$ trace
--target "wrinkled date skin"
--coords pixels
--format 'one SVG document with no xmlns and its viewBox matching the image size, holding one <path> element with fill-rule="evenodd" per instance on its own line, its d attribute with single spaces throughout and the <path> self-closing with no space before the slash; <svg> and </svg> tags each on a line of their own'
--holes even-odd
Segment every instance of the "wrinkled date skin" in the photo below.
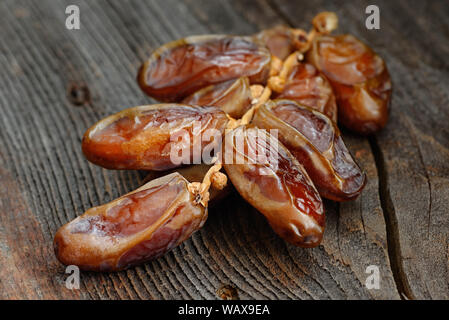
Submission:
<svg viewBox="0 0 449 320">
<path fill-rule="evenodd" d="M 259 33 L 255 35 L 255 38 L 265 44 L 265 46 L 270 50 L 271 54 L 284 61 L 291 53 L 295 51 L 295 44 L 293 40 L 293 36 L 291 31 L 288 27 L 280 25 L 270 29 L 264 30 Z"/>
<path fill-rule="evenodd" d="M 174 169 L 167 171 L 148 171 L 146 176 L 144 180 L 145 183 L 156 179 L 171 173 L 175 173 L 176 172 L 180 174 L 187 180 L 190 182 L 195 182 L 202 181 L 212 165 L 204 164 L 198 164 L 196 165 L 186 166 L 179 168 Z M 209 189 L 210 197 L 208 204 L 208 208 L 212 208 L 219 204 L 223 200 L 230 195 L 230 193 L 234 191 L 232 186 L 229 182 L 223 189 L 219 190 L 213 188 Z"/>
<path fill-rule="evenodd" d="M 244 199 L 264 215 L 275 232 L 288 242 L 300 247 L 315 247 L 321 242 L 325 223 L 323 203 L 318 192 L 304 169 L 283 145 L 265 131 L 252 126 L 242 126 L 226 133 L 225 139 L 226 153 L 235 154 L 234 162 L 224 161 L 224 167 L 234 186 Z M 242 148 L 237 148 L 237 138 L 243 139 L 244 152 L 237 152 Z M 258 155 L 266 154 L 268 162 L 258 161 Z M 244 158 L 242 162 L 237 159 L 237 155 Z"/>
<path fill-rule="evenodd" d="M 391 79 L 384 61 L 367 46 L 351 35 L 341 35 L 339 36 L 323 36 L 316 39 L 307 54 L 308 61 L 325 74 L 331 83 L 335 93 L 339 110 L 339 121 L 349 129 L 363 135 L 375 133 L 384 127 L 388 119 L 389 106 L 392 88 Z"/>
<path fill-rule="evenodd" d="M 249 77 L 251 84 L 264 83 L 269 75 L 271 60 L 271 55 L 266 47 L 249 37 L 217 35 L 208 35 L 189 37 L 167 44 L 155 51 L 139 70 L 138 77 L 138 82 L 142 90 L 150 96 L 161 101 L 170 102 L 177 102 L 204 87 L 245 76 Z"/>
<path fill-rule="evenodd" d="M 313 65 L 306 63 L 301 63 L 294 67 L 286 79 L 286 83 L 283 92 L 274 96 L 279 99 L 287 99 L 296 101 L 300 104 L 310 107 L 326 115 L 336 123 L 337 121 L 337 106 L 335 97 L 331 85 L 324 75 L 319 72 Z"/>
<path fill-rule="evenodd" d="M 251 101 L 252 101 L 249 78 L 245 77 L 242 77 L 235 80 L 231 80 L 215 85 L 211 85 L 196 92 L 183 100 L 182 103 L 191 105 L 208 106 L 218 106 L 227 114 L 236 119 L 241 118 L 246 111 L 251 107 Z"/>
<path fill-rule="evenodd" d="M 326 116 L 312 109 L 300 105 L 293 101 L 287 100 L 274 100 L 266 103 L 257 110 L 252 123 L 260 128 L 279 130 L 279 139 L 305 168 L 313 182 L 319 191 L 321 196 L 336 201 L 346 201 L 354 199 L 360 194 L 366 183 L 366 176 L 357 164 L 346 147 L 336 125 Z"/>
<path fill-rule="evenodd" d="M 109 169 L 164 170 L 178 167 L 182 164 L 172 162 L 171 155 L 173 146 L 180 143 L 182 133 L 188 133 L 190 137 L 190 149 L 196 143 L 201 143 L 201 149 L 207 146 L 213 146 L 212 142 L 205 139 L 197 140 L 207 129 L 215 129 L 224 132 L 228 119 L 225 113 L 217 107 L 196 107 L 178 104 L 155 104 L 127 109 L 104 119 L 98 122 L 85 133 L 82 144 L 83 151 L 87 159 L 96 164 Z M 190 153 L 190 159 L 193 155 L 193 149 Z M 178 134 L 179 138 L 174 139 Z M 185 162 L 189 162 L 188 158 Z"/>
<path fill-rule="evenodd" d="M 81 270 L 102 271 L 116 271 L 125 269 L 160 256 L 172 249 L 188 238 L 197 230 L 202 227 L 207 217 L 207 209 L 194 202 L 194 197 L 187 189 L 188 181 L 178 173 L 174 173 L 150 182 L 135 191 L 104 205 L 92 208 L 82 215 L 59 229 L 55 236 L 54 242 L 55 252 L 59 261 L 66 265 L 77 265 Z"/>
</svg>

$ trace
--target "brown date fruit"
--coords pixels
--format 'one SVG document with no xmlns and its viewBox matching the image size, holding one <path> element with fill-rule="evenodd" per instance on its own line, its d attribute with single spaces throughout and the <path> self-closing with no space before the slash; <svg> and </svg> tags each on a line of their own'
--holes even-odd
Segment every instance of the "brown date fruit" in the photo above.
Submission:
<svg viewBox="0 0 449 320">
<path fill-rule="evenodd" d="M 327 77 L 331 83 L 337 100 L 339 117 L 339 122 L 352 131 L 365 135 L 375 133 L 384 127 L 388 119 L 389 107 L 392 89 L 391 79 L 384 61 L 373 50 L 351 35 L 341 35 L 339 36 L 322 36 L 315 39 L 311 48 L 307 54 L 307 60 L 311 63 Z"/>
<path fill-rule="evenodd" d="M 190 135 L 190 159 L 185 159 L 184 163 L 192 163 L 193 146 L 196 142 L 201 144 L 201 150 L 207 146 L 211 147 L 220 141 L 209 141 L 205 139 L 197 141 L 206 130 L 215 129 L 224 132 L 228 119 L 225 113 L 217 107 L 196 107 L 178 104 L 157 104 L 131 108 L 112 115 L 98 122 L 85 133 L 82 143 L 83 152 L 88 160 L 103 167 L 110 169 L 165 170 L 181 166 L 178 162 L 174 164 L 171 158 L 172 147 L 180 141 L 172 138 L 183 133 Z"/>
<path fill-rule="evenodd" d="M 202 227 L 207 217 L 207 208 L 195 202 L 195 197 L 188 190 L 188 181 L 176 172 L 150 182 L 138 189 L 107 204 L 89 209 L 86 213 L 60 228 L 56 234 L 54 240 L 55 254 L 59 261 L 66 265 L 77 265 L 81 270 L 102 271 L 116 271 L 157 258 L 175 247 L 188 238 L 197 230 Z"/>
<path fill-rule="evenodd" d="M 208 106 L 218 106 L 227 114 L 236 119 L 240 118 L 251 106 L 252 99 L 249 79 L 246 77 L 242 77 L 235 80 L 231 80 L 221 83 L 209 86 L 201 89 L 183 100 L 182 103 L 191 105 Z"/>
<path fill-rule="evenodd" d="M 324 75 L 319 72 L 314 66 L 308 63 L 300 63 L 292 69 L 287 78 L 284 89 L 280 94 L 275 95 L 275 98 L 293 100 L 301 104 L 317 110 L 326 115 L 336 123 L 337 121 L 337 106 L 335 97 L 331 85 Z"/>
<path fill-rule="evenodd" d="M 366 183 L 366 177 L 353 158 L 345 145 L 336 124 L 323 114 L 308 107 L 302 106 L 291 100 L 274 100 L 262 105 L 255 113 L 252 123 L 260 128 L 279 130 L 279 139 L 305 168 L 322 197 L 337 201 L 345 201 L 354 199 L 360 194 Z"/>
<path fill-rule="evenodd" d="M 271 55 L 266 47 L 249 37 L 218 35 L 206 35 L 204 36 L 192 36 L 169 43 L 156 50 L 140 68 L 137 79 L 142 90 L 150 96 L 161 101 L 170 102 L 177 102 L 200 89 L 210 85 L 246 76 L 250 79 L 251 84 L 264 83 L 269 75 L 271 60 Z"/>
<path fill-rule="evenodd" d="M 303 167 L 277 139 L 266 131 L 250 125 L 239 127 L 225 134 L 225 160 L 223 165 L 234 186 L 243 198 L 264 215 L 275 232 L 288 242 L 300 247 L 315 247 L 321 242 L 325 223 L 323 203 L 318 192 Z M 260 158 L 265 155 L 266 161 Z M 237 142 L 239 138 L 241 142 Z"/>
<path fill-rule="evenodd" d="M 168 171 L 148 171 L 144 181 L 146 183 L 155 179 L 159 178 L 168 174 L 177 172 L 190 182 L 195 182 L 202 181 L 205 176 L 212 165 L 204 164 L 196 164 L 198 165 L 185 166 L 180 168 L 172 169 Z M 229 182 L 224 188 L 220 190 L 213 188 L 209 188 L 210 198 L 208 202 L 208 207 L 212 208 L 219 204 L 223 200 L 229 196 L 234 191 L 232 186 Z"/>
<path fill-rule="evenodd" d="M 293 35 L 291 29 L 282 25 L 280 25 L 273 28 L 264 30 L 255 35 L 255 38 L 265 44 L 265 46 L 270 50 L 271 54 L 284 61 L 291 53 L 295 51 L 295 44 L 293 40 Z"/>
</svg>

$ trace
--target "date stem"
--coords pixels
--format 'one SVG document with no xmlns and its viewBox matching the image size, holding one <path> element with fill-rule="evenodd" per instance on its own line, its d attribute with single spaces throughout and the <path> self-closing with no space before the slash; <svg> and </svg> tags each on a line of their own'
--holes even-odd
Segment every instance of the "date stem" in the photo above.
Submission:
<svg viewBox="0 0 449 320">
<path fill-rule="evenodd" d="M 313 28 L 307 33 L 307 32 L 301 29 L 292 29 L 291 32 L 293 36 L 293 42 L 297 50 L 303 53 L 309 50 L 313 41 L 317 36 L 330 34 L 333 30 L 337 29 L 338 25 L 338 18 L 336 14 L 332 12 L 321 12 L 314 17 L 312 21 Z"/>
<path fill-rule="evenodd" d="M 188 185 L 188 189 L 195 197 L 195 201 L 206 207 L 210 198 L 209 190 L 211 186 L 219 190 L 223 189 L 227 183 L 227 176 L 221 172 L 222 166 L 220 159 L 221 154 L 218 154 L 213 165 L 205 175 L 202 182 L 193 182 Z M 231 130 L 239 126 L 250 123 L 256 110 L 263 104 L 269 100 L 272 92 L 270 88 L 259 85 L 255 85 L 251 86 L 252 99 L 252 107 L 244 114 L 242 118 L 237 120 L 228 115 L 229 121 L 226 128 L 227 130 Z"/>
<path fill-rule="evenodd" d="M 283 63 L 281 71 L 280 70 L 279 75 L 270 77 L 268 80 L 268 85 L 274 92 L 280 93 L 284 90 L 287 77 L 295 66 L 297 66 L 304 58 L 303 54 L 299 51 L 296 51 L 288 56 Z"/>
</svg>

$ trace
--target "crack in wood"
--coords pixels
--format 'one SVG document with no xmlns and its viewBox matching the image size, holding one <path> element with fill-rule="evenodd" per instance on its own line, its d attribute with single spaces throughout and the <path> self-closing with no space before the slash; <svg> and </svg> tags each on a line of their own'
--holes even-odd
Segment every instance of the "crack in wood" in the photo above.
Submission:
<svg viewBox="0 0 449 320">
<path fill-rule="evenodd" d="M 380 201 L 385 220 L 386 228 L 387 242 L 390 265 L 396 287 L 399 292 L 402 300 L 404 296 L 408 299 L 414 299 L 410 286 L 403 268 L 401 251 L 399 239 L 399 232 L 396 219 L 394 206 L 389 192 L 388 183 L 388 175 L 385 164 L 385 159 L 377 141 L 376 137 L 370 137 L 368 140 L 370 144 L 372 153 L 374 157 L 376 166 L 378 173 L 378 179 Z"/>
</svg>

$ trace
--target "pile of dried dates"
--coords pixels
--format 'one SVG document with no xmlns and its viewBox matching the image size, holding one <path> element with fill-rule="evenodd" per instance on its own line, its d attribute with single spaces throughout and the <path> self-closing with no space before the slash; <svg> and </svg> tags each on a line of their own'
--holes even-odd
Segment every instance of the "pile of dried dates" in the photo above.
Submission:
<svg viewBox="0 0 449 320">
<path fill-rule="evenodd" d="M 104 205 L 93 208 L 58 230 L 54 240 L 56 256 L 63 264 L 79 266 L 82 270 L 117 271 L 159 257 L 178 245 L 202 227 L 207 217 L 209 204 L 229 194 L 228 178 L 238 193 L 264 216 L 277 234 L 291 244 L 302 247 L 315 247 L 321 243 L 325 222 L 322 197 L 336 201 L 348 201 L 356 198 L 365 186 L 366 177 L 346 147 L 337 124 L 359 134 L 370 135 L 382 129 L 387 122 L 391 88 L 390 77 L 384 62 L 373 50 L 351 35 L 330 35 L 338 23 L 336 14 L 324 11 L 313 19 L 313 27 L 310 32 L 281 26 L 249 36 L 210 35 L 189 37 L 169 43 L 156 50 L 140 68 L 137 79 L 141 90 L 162 103 L 129 108 L 99 121 L 84 134 L 82 149 L 88 161 L 108 169 L 149 170 L 148 182 L 138 189 Z M 173 155 L 179 155 L 179 144 L 186 152 L 174 160 Z M 211 153 L 209 162 L 197 156 Z"/>
</svg>

